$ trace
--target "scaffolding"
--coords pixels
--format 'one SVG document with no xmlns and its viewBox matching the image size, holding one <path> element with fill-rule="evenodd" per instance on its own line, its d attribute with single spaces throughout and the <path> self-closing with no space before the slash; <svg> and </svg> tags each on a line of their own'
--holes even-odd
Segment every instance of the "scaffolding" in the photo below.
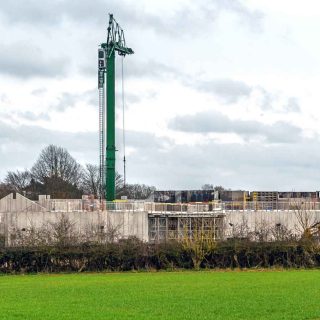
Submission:
<svg viewBox="0 0 320 320">
<path fill-rule="evenodd" d="M 99 193 L 101 201 L 104 197 L 105 177 L 105 111 L 104 107 L 105 103 L 105 95 L 104 88 L 99 86 L 99 183 L 100 181 L 99 189 Z M 104 73 L 100 71 L 99 75 L 104 78 Z"/>
<path fill-rule="evenodd" d="M 224 232 L 224 214 L 195 214 L 163 215 L 153 215 L 149 214 L 148 219 L 148 233 L 149 241 L 156 243 L 175 240 L 181 241 L 187 239 L 193 240 L 197 235 L 201 234 L 201 237 L 207 239 L 215 241 L 223 238 Z"/>
</svg>

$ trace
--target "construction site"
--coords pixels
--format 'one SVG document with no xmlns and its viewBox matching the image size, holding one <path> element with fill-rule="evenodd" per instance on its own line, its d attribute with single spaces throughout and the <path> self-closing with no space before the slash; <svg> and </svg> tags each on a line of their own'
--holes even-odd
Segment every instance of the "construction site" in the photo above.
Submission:
<svg viewBox="0 0 320 320">
<path fill-rule="evenodd" d="M 0 200 L 0 234 L 3 238 L 6 246 L 17 246 L 23 237 L 28 235 L 35 230 L 49 231 L 52 226 L 67 217 L 73 227 L 74 232 L 80 237 L 93 241 L 98 239 L 100 232 L 116 232 L 118 238 L 136 237 L 145 242 L 157 242 L 175 240 L 192 239 L 200 232 L 202 237 L 206 237 L 215 241 L 236 237 L 243 237 L 261 232 L 267 232 L 265 240 L 274 240 L 276 230 L 286 230 L 298 236 L 308 230 L 317 237 L 319 233 L 320 209 L 320 198 L 314 199 L 302 198 L 296 199 L 292 198 L 288 201 L 220 201 L 177 203 L 169 203 L 134 201 L 103 201 L 85 196 L 81 199 L 51 199 L 47 195 L 39 196 L 39 201 L 32 201 L 17 193 L 8 195 Z"/>
<path fill-rule="evenodd" d="M 95 238 L 103 231 L 116 229 L 118 238 L 136 237 L 145 242 L 158 242 L 188 238 L 192 239 L 197 234 L 217 241 L 235 237 L 246 237 L 240 231 L 245 227 L 248 233 L 254 234 L 258 229 L 279 230 L 284 228 L 297 235 L 307 231 L 313 234 L 319 234 L 320 214 L 320 198 L 319 191 L 305 192 L 296 192 L 223 190 L 219 191 L 209 190 L 179 190 L 155 191 L 147 201 L 131 200 L 124 197 L 120 200 L 116 200 L 115 193 L 116 157 L 115 132 L 115 59 L 117 54 L 122 58 L 135 52 L 126 43 L 123 30 L 110 13 L 106 41 L 100 44 L 98 52 L 99 135 L 99 168 L 100 182 L 98 199 L 86 194 L 80 199 L 52 199 L 50 195 L 39 195 L 38 200 L 33 201 L 18 193 L 11 193 L 0 200 L 0 234 L 3 238 L 6 246 L 18 246 L 21 238 L 35 229 L 48 230 L 63 217 L 67 217 L 79 235 Z M 125 131 L 123 126 L 123 155 L 124 189 L 126 182 Z M 270 232 L 267 239 L 272 240 L 274 236 Z"/>
</svg>

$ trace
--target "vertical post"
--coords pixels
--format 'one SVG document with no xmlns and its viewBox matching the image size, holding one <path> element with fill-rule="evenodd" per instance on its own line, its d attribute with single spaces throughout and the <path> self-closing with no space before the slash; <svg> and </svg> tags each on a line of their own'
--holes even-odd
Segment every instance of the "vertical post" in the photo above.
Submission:
<svg viewBox="0 0 320 320">
<path fill-rule="evenodd" d="M 107 201 L 113 201 L 115 198 L 115 150 L 116 152 L 115 143 L 115 52 L 113 47 L 111 52 L 109 53 L 107 59 L 107 129 L 106 162 L 106 184 L 105 197 Z"/>
</svg>

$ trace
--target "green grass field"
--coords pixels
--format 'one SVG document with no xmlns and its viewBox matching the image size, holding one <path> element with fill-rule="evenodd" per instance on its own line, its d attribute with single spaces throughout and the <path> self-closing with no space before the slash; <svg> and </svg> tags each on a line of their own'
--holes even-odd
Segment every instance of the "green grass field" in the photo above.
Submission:
<svg viewBox="0 0 320 320">
<path fill-rule="evenodd" d="M 103 319 L 278 319 L 320 319 L 320 271 L 315 270 L 299 271 L 196 272 L 123 273 L 47 275 L 0 276 L 0 319 Z"/>
</svg>

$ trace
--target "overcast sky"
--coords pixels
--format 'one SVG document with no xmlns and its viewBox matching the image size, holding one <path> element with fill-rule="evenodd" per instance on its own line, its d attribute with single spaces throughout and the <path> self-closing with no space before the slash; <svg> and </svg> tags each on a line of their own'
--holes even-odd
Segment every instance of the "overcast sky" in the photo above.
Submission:
<svg viewBox="0 0 320 320">
<path fill-rule="evenodd" d="M 207 183 L 234 189 L 261 190 L 320 190 L 320 110 L 319 106 L 320 96 L 320 3 L 316 0 L 294 1 L 246 0 L 157 0 L 149 1 L 101 0 L 87 1 L 12 0 L 1 2 L 0 11 L 0 180 L 10 170 L 30 168 L 35 161 L 41 149 L 50 144 L 65 147 L 81 164 L 98 162 L 98 119 L 97 52 L 98 45 L 106 40 L 108 13 L 112 12 L 125 31 L 127 45 L 136 52 L 124 59 L 126 106 L 127 182 L 151 184 L 160 189 L 196 189 Z M 118 171 L 122 173 L 122 120 L 120 67 L 122 58 L 117 57 L 117 162 Z"/>
</svg>

